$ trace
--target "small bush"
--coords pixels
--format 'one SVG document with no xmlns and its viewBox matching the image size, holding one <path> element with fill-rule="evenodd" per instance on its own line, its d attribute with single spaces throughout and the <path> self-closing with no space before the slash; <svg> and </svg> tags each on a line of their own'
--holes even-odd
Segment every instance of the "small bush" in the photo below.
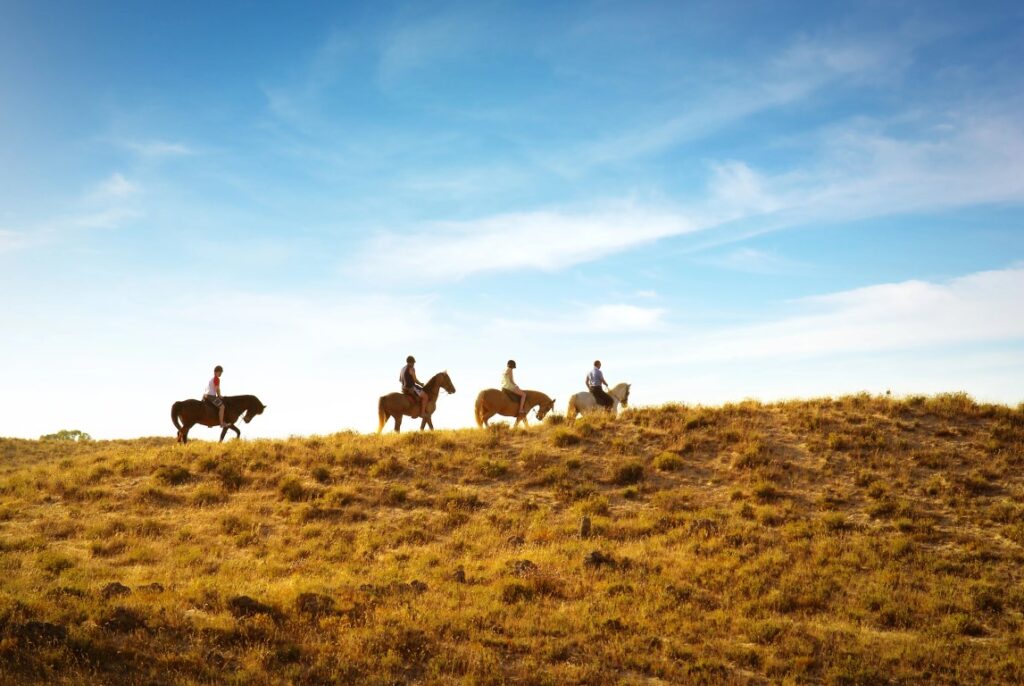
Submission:
<svg viewBox="0 0 1024 686">
<path fill-rule="evenodd" d="M 485 459 L 477 460 L 476 466 L 476 470 L 482 477 L 494 479 L 505 477 L 509 472 L 509 468 L 507 464 L 495 460 Z"/>
<path fill-rule="evenodd" d="M 192 496 L 191 500 L 193 504 L 200 507 L 214 505 L 226 502 L 228 499 L 228 495 L 221 486 L 210 484 L 203 484 L 196 489 Z"/>
<path fill-rule="evenodd" d="M 192 474 L 184 467 L 180 465 L 163 465 L 156 472 L 156 477 L 162 482 L 167 485 L 175 486 L 184 484 L 192 478 Z"/>
<path fill-rule="evenodd" d="M 572 429 L 560 428 L 553 433 L 552 438 L 553 444 L 557 447 L 568 447 L 578 445 L 581 441 L 580 435 Z"/>
<path fill-rule="evenodd" d="M 615 470 L 611 480 L 614 484 L 622 486 L 630 485 L 638 483 L 643 479 L 643 465 L 638 461 L 634 461 L 618 466 Z"/>
<path fill-rule="evenodd" d="M 279 483 L 278 490 L 281 497 L 291 502 L 299 502 L 307 499 L 308 495 L 307 489 L 299 479 L 293 476 L 283 478 Z"/>
<path fill-rule="evenodd" d="M 685 466 L 685 462 L 678 454 L 670 452 L 663 452 L 654 458 L 653 465 L 657 470 L 666 472 L 677 471 L 681 469 Z"/>
</svg>

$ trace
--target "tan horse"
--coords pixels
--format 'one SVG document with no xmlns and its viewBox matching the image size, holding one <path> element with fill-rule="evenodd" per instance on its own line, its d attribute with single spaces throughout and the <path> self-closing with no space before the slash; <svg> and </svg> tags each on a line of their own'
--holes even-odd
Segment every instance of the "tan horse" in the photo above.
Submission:
<svg viewBox="0 0 1024 686">
<path fill-rule="evenodd" d="M 518 418 L 519 398 L 514 399 L 508 394 L 502 390 L 492 388 L 481 391 L 478 395 L 475 405 L 475 418 L 479 427 L 486 426 L 489 419 L 496 414 L 509 417 L 517 417 L 513 429 L 522 421 L 528 428 L 529 425 L 525 414 L 537 406 L 536 418 L 542 421 L 546 414 L 552 410 L 555 401 L 542 392 L 527 389 L 523 416 Z"/>
<path fill-rule="evenodd" d="M 395 431 L 399 433 L 403 415 L 415 418 L 420 418 L 420 403 L 401 392 L 394 392 L 380 397 L 378 405 L 379 423 L 378 434 L 381 433 L 388 419 L 394 417 Z M 456 390 L 447 372 L 443 371 L 433 376 L 424 386 L 424 391 L 428 397 L 426 412 L 422 417 L 421 430 L 428 426 L 433 430 L 432 415 L 436 408 L 436 404 L 441 388 L 445 389 L 450 394 L 454 394 Z"/>
</svg>

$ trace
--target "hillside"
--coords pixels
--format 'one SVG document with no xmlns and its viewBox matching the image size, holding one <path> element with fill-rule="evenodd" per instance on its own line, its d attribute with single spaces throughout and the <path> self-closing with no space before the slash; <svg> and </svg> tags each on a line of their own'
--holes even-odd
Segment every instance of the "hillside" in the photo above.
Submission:
<svg viewBox="0 0 1024 686">
<path fill-rule="evenodd" d="M 0 440 L 0 683 L 576 684 L 645 683 L 1007 684 L 1024 682 L 1024 410 L 978 404 L 961 394 L 899 400 L 863 396 L 764 405 L 750 402 L 715 408 L 671 406 L 630 410 L 615 420 L 593 419 L 566 426 L 557 416 L 531 431 L 479 430 L 376 436 L 345 434 L 278 441 L 174 444 L 172 439 L 76 443 Z"/>
</svg>

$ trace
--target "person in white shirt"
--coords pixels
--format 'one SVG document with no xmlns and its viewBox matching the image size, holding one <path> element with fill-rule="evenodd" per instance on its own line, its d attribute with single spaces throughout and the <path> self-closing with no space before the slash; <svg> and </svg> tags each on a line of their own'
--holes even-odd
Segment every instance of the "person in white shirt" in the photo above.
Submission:
<svg viewBox="0 0 1024 686">
<path fill-rule="evenodd" d="M 513 371 L 516 367 L 516 362 L 513 360 L 509 360 L 506 369 L 503 374 L 501 388 L 515 395 L 519 396 L 519 404 L 518 417 L 523 417 L 525 414 L 525 408 L 526 394 L 515 382 L 513 376 Z"/>
<path fill-rule="evenodd" d="M 609 409 L 613 407 L 615 401 L 605 391 L 603 387 L 607 387 L 608 385 L 601 370 L 601 364 L 600 360 L 595 360 L 593 369 L 587 374 L 585 382 L 588 389 L 592 394 L 599 405 Z"/>
<path fill-rule="evenodd" d="M 225 408 L 220 388 L 220 377 L 223 372 L 223 368 L 218 364 L 214 369 L 214 376 L 208 383 L 207 387 L 203 396 L 203 400 L 210 403 L 219 410 L 219 419 L 221 428 L 226 428 L 225 419 Z"/>
</svg>

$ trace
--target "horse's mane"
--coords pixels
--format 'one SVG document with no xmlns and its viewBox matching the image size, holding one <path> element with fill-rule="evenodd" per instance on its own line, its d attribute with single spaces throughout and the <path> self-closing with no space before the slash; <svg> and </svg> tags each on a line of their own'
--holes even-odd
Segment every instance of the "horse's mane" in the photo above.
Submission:
<svg viewBox="0 0 1024 686">
<path fill-rule="evenodd" d="M 424 388 L 431 387 L 431 385 L 436 383 L 440 383 L 439 378 L 447 374 L 447 371 L 442 371 L 435 374 L 424 384 Z"/>
</svg>

